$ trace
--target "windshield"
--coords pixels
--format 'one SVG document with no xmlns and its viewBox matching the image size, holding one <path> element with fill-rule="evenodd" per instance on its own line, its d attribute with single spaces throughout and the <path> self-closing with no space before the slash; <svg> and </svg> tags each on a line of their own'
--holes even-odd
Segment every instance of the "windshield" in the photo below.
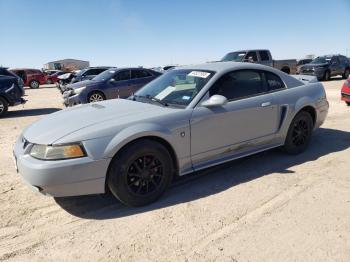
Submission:
<svg viewBox="0 0 350 262">
<path fill-rule="evenodd" d="M 80 76 L 84 74 L 87 70 L 90 70 L 88 69 L 83 69 L 78 72 L 77 71 L 75 75 L 77 76 Z"/>
<path fill-rule="evenodd" d="M 245 58 L 246 52 L 231 52 L 233 53 L 229 53 L 223 57 L 221 61 L 232 61 L 239 62 L 243 61 L 244 56 Z"/>
<path fill-rule="evenodd" d="M 116 70 L 112 69 L 104 71 L 96 76 L 91 80 L 95 81 L 104 81 L 108 80 L 112 78 L 116 72 Z"/>
<path fill-rule="evenodd" d="M 318 57 L 314 59 L 311 63 L 312 64 L 320 64 L 329 63 L 331 61 L 331 57 L 323 56 L 322 57 Z"/>
<path fill-rule="evenodd" d="M 138 91 L 132 98 L 138 101 L 142 101 L 143 98 L 152 98 L 154 99 L 149 101 L 156 101 L 161 102 L 164 106 L 170 105 L 174 105 L 182 107 L 186 107 L 206 84 L 214 74 L 213 72 L 201 70 L 174 69 L 166 73 L 148 84 Z"/>
</svg>

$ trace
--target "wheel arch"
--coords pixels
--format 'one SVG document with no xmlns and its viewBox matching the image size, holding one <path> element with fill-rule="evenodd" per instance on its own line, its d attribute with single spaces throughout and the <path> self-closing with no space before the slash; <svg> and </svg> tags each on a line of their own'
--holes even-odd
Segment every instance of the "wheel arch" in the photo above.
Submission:
<svg viewBox="0 0 350 262">
<path fill-rule="evenodd" d="M 283 72 L 287 74 L 290 74 L 291 70 L 289 66 L 286 65 L 282 67 L 281 70 Z"/>
<path fill-rule="evenodd" d="M 316 109 L 312 106 L 310 105 L 309 105 L 302 107 L 295 115 L 295 116 L 299 113 L 303 111 L 308 112 L 311 116 L 313 120 L 313 125 L 315 126 L 317 118 L 317 113 Z"/>
<path fill-rule="evenodd" d="M 135 143 L 139 141 L 145 140 L 154 141 L 159 143 L 163 145 L 168 151 L 171 157 L 174 168 L 174 176 L 177 176 L 179 173 L 179 164 L 176 152 L 174 148 L 168 140 L 161 136 L 153 134 L 144 134 L 139 136 L 138 136 L 131 139 L 118 147 L 113 156 L 108 166 L 107 171 L 105 178 L 105 192 L 109 192 L 108 183 L 109 173 L 113 159 L 118 157 L 118 153 L 119 155 L 122 150 Z"/>
</svg>

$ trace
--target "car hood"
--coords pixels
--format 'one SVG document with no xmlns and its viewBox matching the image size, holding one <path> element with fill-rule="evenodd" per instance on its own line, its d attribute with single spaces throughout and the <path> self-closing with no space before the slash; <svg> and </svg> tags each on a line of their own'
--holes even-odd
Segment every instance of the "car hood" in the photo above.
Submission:
<svg viewBox="0 0 350 262">
<path fill-rule="evenodd" d="M 144 121 L 150 118 L 165 115 L 179 109 L 168 108 L 152 104 L 138 102 L 130 100 L 120 99 L 115 99 L 89 104 L 81 105 L 63 110 L 53 113 L 29 126 L 24 130 L 23 135 L 29 142 L 39 144 L 51 144 L 60 139 L 79 130 L 96 125 L 100 125 L 104 122 L 115 122 L 124 125 L 128 123 L 133 123 L 139 121 Z M 96 137 L 90 137 L 88 139 L 98 138 Z"/>
<path fill-rule="evenodd" d="M 322 63 L 318 64 L 307 64 L 302 67 L 304 68 L 310 68 L 321 67 L 328 66 L 328 63 Z"/>
<path fill-rule="evenodd" d="M 89 80 L 85 80 L 83 81 L 67 85 L 67 88 L 74 89 L 89 85 L 89 86 L 92 85 L 94 85 L 100 83 L 95 81 Z"/>
</svg>

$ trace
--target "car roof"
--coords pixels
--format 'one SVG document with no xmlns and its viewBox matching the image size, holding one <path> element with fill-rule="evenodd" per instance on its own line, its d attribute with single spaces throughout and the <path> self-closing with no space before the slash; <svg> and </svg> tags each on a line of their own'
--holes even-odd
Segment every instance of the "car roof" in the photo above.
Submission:
<svg viewBox="0 0 350 262">
<path fill-rule="evenodd" d="M 178 69 L 186 69 L 201 70 L 205 70 L 219 72 L 224 72 L 237 69 L 249 69 L 262 70 L 274 72 L 278 72 L 280 71 L 271 67 L 253 63 L 239 62 L 234 62 L 228 61 L 230 62 L 217 62 L 194 65 L 191 65 L 179 67 L 175 67 Z"/>
</svg>

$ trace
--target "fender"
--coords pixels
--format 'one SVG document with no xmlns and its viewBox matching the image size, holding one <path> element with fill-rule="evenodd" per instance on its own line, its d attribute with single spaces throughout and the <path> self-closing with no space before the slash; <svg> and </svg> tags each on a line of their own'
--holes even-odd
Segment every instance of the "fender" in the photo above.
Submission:
<svg viewBox="0 0 350 262">
<path fill-rule="evenodd" d="M 174 148 L 173 143 L 171 143 L 172 132 L 166 127 L 158 124 L 152 123 L 141 123 L 129 127 L 124 129 L 114 136 L 108 145 L 105 150 L 104 155 L 111 158 L 124 146 L 130 142 L 136 139 L 148 136 L 153 136 L 158 137 L 166 141 Z M 174 151 L 176 155 L 176 150 L 174 150 Z"/>
</svg>

